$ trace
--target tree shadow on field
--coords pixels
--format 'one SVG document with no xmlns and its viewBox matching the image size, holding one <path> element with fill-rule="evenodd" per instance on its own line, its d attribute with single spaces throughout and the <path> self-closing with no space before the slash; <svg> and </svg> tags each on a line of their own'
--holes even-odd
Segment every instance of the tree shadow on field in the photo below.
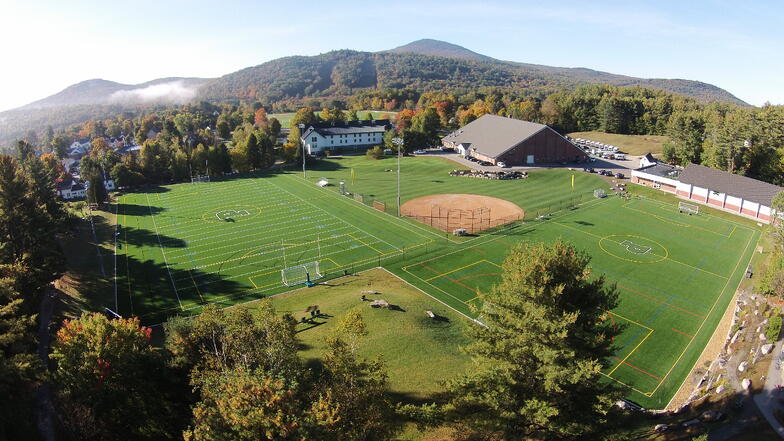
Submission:
<svg viewBox="0 0 784 441">
<path fill-rule="evenodd" d="M 596 224 L 590 223 L 592 222 L 582 221 L 575 221 L 575 223 L 580 225 L 587 226 L 593 226 Z"/>
<path fill-rule="evenodd" d="M 117 245 L 118 249 L 118 254 L 125 244 L 137 246 L 146 246 L 170 248 L 183 248 L 187 245 L 184 240 L 154 232 L 146 229 L 142 229 L 125 226 L 117 230 L 120 234 Z"/>
<path fill-rule="evenodd" d="M 153 215 L 157 215 L 165 211 L 162 207 L 151 205 L 150 206 L 144 205 L 121 203 L 117 203 L 117 212 L 118 216 L 128 215 L 129 216 L 141 217 Z"/>
<path fill-rule="evenodd" d="M 139 316 L 143 324 L 149 325 L 164 322 L 171 316 L 180 315 L 191 315 L 199 312 L 199 307 L 212 303 L 225 303 L 234 304 L 249 287 L 224 278 L 218 274 L 201 271 L 197 269 L 189 270 L 172 268 L 163 263 L 150 260 L 141 260 L 132 256 L 118 255 L 117 291 L 118 313 L 124 317 Z"/>
</svg>

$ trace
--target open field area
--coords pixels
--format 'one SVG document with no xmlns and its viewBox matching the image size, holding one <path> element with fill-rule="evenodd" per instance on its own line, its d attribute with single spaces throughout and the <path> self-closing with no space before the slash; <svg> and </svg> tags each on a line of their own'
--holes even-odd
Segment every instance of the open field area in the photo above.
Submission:
<svg viewBox="0 0 784 441">
<path fill-rule="evenodd" d="M 290 128 L 291 121 L 295 114 L 295 112 L 287 112 L 285 113 L 276 113 L 268 114 L 268 117 L 274 117 L 280 121 L 282 128 Z M 372 113 L 374 119 L 392 118 L 398 113 L 394 111 L 373 111 L 363 110 L 361 111 L 357 111 L 359 117 L 364 118 L 367 113 L 370 112 Z"/>
<path fill-rule="evenodd" d="M 650 153 L 657 155 L 661 154 L 664 142 L 667 140 L 667 136 L 655 135 L 631 135 L 615 134 L 596 131 L 591 131 L 587 132 L 575 132 L 567 134 L 574 138 L 581 138 L 612 145 L 617 147 L 629 155 L 643 155 Z"/>
<path fill-rule="evenodd" d="M 463 373 L 470 358 L 459 351 L 459 347 L 468 343 L 464 333 L 468 320 L 390 273 L 382 269 L 372 269 L 355 276 L 340 277 L 326 284 L 307 289 L 302 289 L 274 297 L 273 304 L 278 312 L 288 312 L 298 319 L 310 315 L 304 312 L 308 306 L 317 306 L 326 317 L 315 319 L 315 323 L 299 324 L 297 330 L 303 345 L 302 356 L 309 362 L 317 363 L 325 348 L 325 339 L 347 311 L 358 307 L 367 326 L 368 335 L 362 338 L 360 354 L 367 358 L 382 357 L 387 367 L 391 391 L 400 399 L 415 400 L 431 398 L 443 390 L 443 382 Z M 377 295 L 367 295 L 369 299 L 384 299 L 397 308 L 369 308 L 369 300 L 364 302 L 360 299 L 361 291 L 378 291 Z M 433 320 L 424 313 L 431 310 L 439 317 Z"/>
<path fill-rule="evenodd" d="M 604 275 L 619 288 L 620 304 L 609 316 L 621 331 L 615 356 L 606 362 L 605 376 L 630 387 L 630 398 L 647 407 L 664 407 L 699 355 L 736 289 L 760 235 L 753 223 L 737 218 L 679 214 L 675 204 L 640 197 L 594 199 L 592 190 L 608 186 L 594 175 L 575 173 L 575 187 L 571 187 L 571 170 L 533 170 L 528 179 L 503 181 L 448 176 L 457 165 L 442 158 L 403 158 L 401 202 L 432 194 L 466 193 L 499 197 L 524 208 L 526 220 L 466 238 L 455 238 L 413 220 L 394 217 L 395 183 L 396 159 L 371 160 L 361 157 L 343 157 L 318 162 L 305 180 L 296 172 L 257 175 L 202 184 L 181 184 L 125 194 L 119 200 L 118 218 L 121 225 L 117 282 L 121 314 L 138 314 L 145 323 L 159 323 L 171 314 L 194 313 L 205 303 L 233 304 L 287 291 L 279 270 L 318 261 L 320 273 L 329 278 L 380 265 L 415 285 L 446 306 L 473 318 L 472 305 L 479 306 L 479 293 L 489 290 L 500 278 L 500 266 L 508 249 L 523 241 L 549 242 L 562 237 L 591 255 L 595 276 Z M 305 304 L 328 305 L 309 296 L 322 286 L 280 297 L 278 309 L 295 311 Z M 350 288 L 345 300 L 329 297 L 337 311 L 357 302 L 356 286 Z M 309 330 L 314 357 L 318 352 L 318 334 L 330 326 Z M 324 189 L 313 184 L 322 176 L 334 183 Z M 295 268 L 285 273 L 304 282 L 304 272 Z M 386 214 L 371 207 L 373 201 L 384 201 Z M 350 197 L 340 195 L 338 181 L 342 179 Z M 360 193 L 363 204 L 353 199 Z"/>
</svg>

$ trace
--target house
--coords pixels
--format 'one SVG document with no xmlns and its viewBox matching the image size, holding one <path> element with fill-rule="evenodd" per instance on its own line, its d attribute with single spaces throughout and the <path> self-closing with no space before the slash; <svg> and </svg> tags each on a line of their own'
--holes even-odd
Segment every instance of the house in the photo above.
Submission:
<svg viewBox="0 0 784 441">
<path fill-rule="evenodd" d="M 72 158 L 76 159 L 80 158 L 85 155 L 90 151 L 91 145 L 90 140 L 82 142 L 78 141 L 74 141 L 71 145 L 68 152 L 68 156 Z"/>
<path fill-rule="evenodd" d="M 588 160 L 588 155 L 581 149 L 551 128 L 546 125 L 493 115 L 485 115 L 442 138 L 443 147 L 455 149 L 465 156 L 469 156 L 492 163 L 504 162 L 509 165 L 525 165 L 572 162 L 582 162 Z"/>
<path fill-rule="evenodd" d="M 68 200 L 84 198 L 86 197 L 86 192 L 89 186 L 89 182 L 83 182 L 69 178 L 57 184 L 56 189 L 57 192 L 62 199 Z M 104 185 L 107 191 L 111 191 L 116 189 L 115 183 L 112 179 L 104 180 Z"/>
<path fill-rule="evenodd" d="M 647 154 L 640 158 L 640 168 L 643 168 L 654 165 L 658 163 L 657 159 L 653 157 L 651 153 L 647 153 Z"/>
<path fill-rule="evenodd" d="M 347 150 L 358 150 L 382 144 L 384 133 L 391 128 L 390 120 L 368 120 L 310 124 L 301 128 L 301 140 L 309 155 L 321 154 L 324 150 L 336 151 Z"/>
<path fill-rule="evenodd" d="M 86 195 L 86 186 L 79 182 L 71 179 L 67 179 L 57 185 L 57 191 L 61 198 L 67 200 L 84 198 Z"/>
<path fill-rule="evenodd" d="M 129 145 L 127 146 L 123 146 L 114 151 L 116 152 L 116 153 L 123 156 L 131 154 L 135 154 L 139 152 L 141 150 L 141 146 L 137 145 Z"/>
<path fill-rule="evenodd" d="M 667 192 L 676 194 L 678 197 L 768 223 L 777 215 L 771 208 L 772 198 L 784 189 L 778 186 L 736 174 L 691 163 L 684 169 L 664 164 L 654 164 L 631 171 L 631 182 L 660 189 Z"/>
</svg>

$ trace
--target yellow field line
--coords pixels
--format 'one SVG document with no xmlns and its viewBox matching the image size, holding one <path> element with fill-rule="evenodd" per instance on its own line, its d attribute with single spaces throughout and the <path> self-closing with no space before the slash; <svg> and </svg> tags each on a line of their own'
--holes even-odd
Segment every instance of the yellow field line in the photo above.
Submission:
<svg viewBox="0 0 784 441">
<path fill-rule="evenodd" d="M 667 372 L 662 378 L 662 380 L 651 393 L 652 396 L 668 377 L 674 368 L 679 362 L 687 350 L 694 339 L 699 333 L 714 309 L 724 294 L 724 292 L 728 286 L 731 278 L 727 278 L 724 286 L 719 295 L 716 299 L 697 330 L 693 333 L 693 337 Z M 731 273 L 734 274 L 737 270 L 746 253 L 754 235 L 752 235 L 748 240 L 743 252 L 736 263 L 735 267 Z M 683 379 L 686 381 L 687 377 Z"/>
<path fill-rule="evenodd" d="M 483 262 L 485 262 L 485 260 L 479 260 L 472 263 L 452 270 L 444 273 L 440 273 L 440 274 L 430 278 L 424 280 L 428 282 L 437 278 L 443 277 L 447 275 L 482 263 Z"/>
<path fill-rule="evenodd" d="M 610 377 L 615 370 L 626 362 L 626 360 L 630 358 L 630 357 L 647 339 L 653 332 L 653 330 L 649 328 L 649 333 L 633 348 L 631 352 L 612 369 L 607 375 Z"/>
<path fill-rule="evenodd" d="M 202 302 L 204 301 L 204 299 L 198 286 L 196 283 L 194 278 L 192 274 L 192 270 L 188 270 L 189 275 L 193 283 Z"/>
<path fill-rule="evenodd" d="M 662 257 L 666 260 L 688 267 L 695 270 L 701 271 L 719 278 L 724 279 L 729 279 L 726 277 L 701 268 L 696 267 L 686 263 L 673 259 L 668 256 L 661 256 L 655 253 L 651 252 L 650 254 L 658 257 Z M 558 225 L 586 234 L 599 239 L 603 239 L 603 237 L 597 235 L 572 226 L 557 222 L 552 222 Z M 611 241 L 617 244 L 619 242 Z M 632 259 L 628 261 L 634 262 Z"/>
<path fill-rule="evenodd" d="M 645 325 L 630 319 L 619 314 L 613 311 L 608 311 L 609 314 L 616 316 L 624 320 L 646 329 L 650 331 L 653 331 L 653 329 Z"/>
<path fill-rule="evenodd" d="M 348 236 L 357 241 L 361 243 L 365 246 L 378 253 L 383 255 L 384 253 L 376 248 L 370 245 L 364 241 L 350 234 L 348 234 Z"/>
<path fill-rule="evenodd" d="M 676 226 L 688 228 L 693 228 L 715 234 L 722 237 L 729 238 L 732 233 L 728 234 L 724 234 L 720 233 L 701 227 L 684 223 L 682 223 L 672 220 L 667 219 L 661 216 L 636 208 L 632 208 L 627 206 L 636 201 L 630 201 L 629 203 L 622 205 L 622 207 L 630 210 L 639 212 L 656 218 L 663 222 L 671 224 Z"/>
<path fill-rule="evenodd" d="M 643 392 L 636 388 L 622 381 L 608 375 L 602 372 L 600 372 L 600 374 L 610 379 L 611 380 L 621 384 L 628 388 L 645 396 L 650 397 L 652 394 L 652 392 Z"/>
</svg>

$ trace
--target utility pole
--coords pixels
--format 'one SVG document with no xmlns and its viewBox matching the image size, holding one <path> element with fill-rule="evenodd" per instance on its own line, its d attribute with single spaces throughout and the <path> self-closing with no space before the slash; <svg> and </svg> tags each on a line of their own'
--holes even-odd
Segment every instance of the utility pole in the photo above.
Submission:
<svg viewBox="0 0 784 441">
<path fill-rule="evenodd" d="M 400 209 L 401 198 L 400 197 L 400 159 L 402 155 L 402 148 L 404 141 L 404 139 L 400 137 L 396 137 L 392 139 L 392 143 L 396 145 L 398 150 L 397 161 L 397 215 L 399 218 L 401 214 Z"/>
</svg>

